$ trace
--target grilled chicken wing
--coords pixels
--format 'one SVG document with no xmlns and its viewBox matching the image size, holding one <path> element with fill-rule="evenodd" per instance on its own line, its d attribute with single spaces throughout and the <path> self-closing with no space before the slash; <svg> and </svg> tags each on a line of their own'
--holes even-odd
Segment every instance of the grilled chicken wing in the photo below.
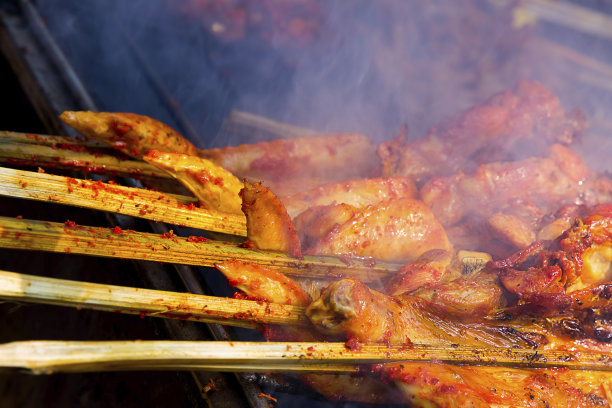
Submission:
<svg viewBox="0 0 612 408">
<path fill-rule="evenodd" d="M 338 334 L 364 342 L 385 342 L 399 344 L 421 343 L 428 344 L 457 344 L 478 346 L 527 347 L 534 346 L 551 349 L 562 345 L 576 349 L 612 349 L 608 343 L 565 337 L 559 329 L 551 326 L 549 319 L 526 319 L 516 322 L 469 322 L 451 318 L 420 296 L 390 297 L 367 288 L 363 283 L 348 279 L 334 283 L 308 307 L 307 314 L 313 323 L 324 332 Z M 550 369 L 518 369 L 498 367 L 478 367 L 456 366 L 433 362 L 428 364 L 416 363 L 388 364 L 376 367 L 376 371 L 385 379 L 394 381 L 413 405 L 427 407 L 488 407 L 492 405 L 530 407 L 552 406 L 569 407 L 593 407 L 607 404 L 607 395 L 602 386 L 612 382 L 612 374 L 599 372 L 580 372 Z M 451 298 L 464 300 L 466 308 L 486 303 L 487 287 L 483 286 L 475 292 L 480 293 L 476 298 L 454 294 Z M 477 281 L 472 281 L 465 295 L 472 295 Z M 460 291 L 465 290 L 464 286 L 454 288 Z"/>
<path fill-rule="evenodd" d="M 413 406 L 420 407 L 455 408 L 478 408 L 501 407 L 541 408 L 545 407 L 574 408 L 603 407 L 608 406 L 609 397 L 606 391 L 612 381 L 612 374 L 601 372 L 587 372 L 547 369 L 536 369 L 530 370 L 493 367 L 452 366 L 433 362 L 422 364 L 409 363 L 384 366 L 383 376 L 390 380 L 395 380 L 395 384 L 402 390 Z"/>
<path fill-rule="evenodd" d="M 247 220 L 247 244 L 259 249 L 279 251 L 288 253 L 295 257 L 302 258 L 302 253 L 298 234 L 288 214 L 280 200 L 267 188 L 260 183 L 252 184 L 245 180 L 244 187 L 240 193 L 242 200 L 242 208 Z"/>
<path fill-rule="evenodd" d="M 379 165 L 378 159 L 371 156 L 374 148 L 369 139 L 364 135 L 347 133 L 288 139 L 283 139 L 267 142 L 201 151 L 201 156 L 225 168 L 239 177 L 245 177 L 251 179 L 289 183 L 296 179 L 319 179 L 324 182 L 344 181 L 350 179 L 370 176 L 376 170 Z"/>
<path fill-rule="evenodd" d="M 196 156 L 174 153 L 166 153 L 151 149 L 142 159 L 169 173 L 191 191 L 204 208 L 236 214 L 242 214 L 241 206 L 242 202 L 239 194 L 244 184 L 228 171 L 209 161 Z"/>
<path fill-rule="evenodd" d="M 89 111 L 65 111 L 59 117 L 62 121 L 87 137 L 101 141 L 108 144 L 125 154 L 139 159 L 153 149 L 165 152 L 181 153 L 189 155 L 196 155 L 198 150 L 194 145 L 169 126 L 149 117 L 130 113 L 93 112 Z"/>
<path fill-rule="evenodd" d="M 239 289 L 244 292 L 250 297 L 256 299 L 262 299 L 269 302 L 281 304 L 300 306 L 307 306 L 312 300 L 308 294 L 298 285 L 292 280 L 274 269 L 261 266 L 236 260 L 233 260 L 214 265 L 228 280 L 230 285 Z"/>
<path fill-rule="evenodd" d="M 550 314 L 565 310 L 569 307 L 576 308 L 576 304 L 589 306 L 593 301 L 574 296 L 571 292 L 612 282 L 612 215 L 609 204 L 582 211 L 591 213 L 582 220 L 576 217 L 573 226 L 552 242 L 537 242 L 505 259 L 492 263 L 492 267 L 498 268 L 498 273 L 505 289 L 517 296 L 519 301 L 527 308 L 538 308 L 540 315 L 543 310 Z M 606 336 L 612 337 L 612 331 L 606 330 Z"/>
<path fill-rule="evenodd" d="M 473 163 L 478 164 L 502 160 L 510 160 L 544 153 L 547 146 L 557 142 L 567 144 L 584 129 L 585 124 L 581 114 L 577 112 L 565 113 L 558 99 L 538 83 L 531 81 L 521 81 L 513 91 L 503 91 L 494 96 L 485 104 L 468 109 L 439 126 L 431 129 L 426 137 L 412 141 L 407 141 L 405 129 L 396 139 L 381 144 L 378 149 L 383 165 L 383 176 L 399 176 L 412 177 L 420 183 L 434 176 L 447 176 L 461 170 L 467 170 L 466 165 Z"/>
<path fill-rule="evenodd" d="M 592 205 L 610 200 L 612 185 L 606 177 L 592 173 L 572 151 L 560 145 L 553 145 L 549 150 L 549 158 L 531 158 L 515 162 L 501 162 L 481 165 L 473 174 L 460 173 L 448 178 L 433 178 L 422 187 L 420 193 L 422 199 L 446 228 L 452 243 L 459 248 L 489 252 L 496 258 L 503 258 L 535 241 L 538 236 L 542 239 L 553 239 L 571 224 L 572 214 L 566 210 L 577 205 Z"/>
<path fill-rule="evenodd" d="M 293 221 L 299 235 L 301 244 L 305 248 L 310 248 L 323 238 L 334 228 L 349 221 L 360 210 L 348 204 L 332 204 L 330 205 L 312 207 L 299 214 Z"/>
<path fill-rule="evenodd" d="M 248 297 L 270 302 L 300 306 L 306 306 L 312 301 L 307 293 L 303 290 L 289 278 L 272 269 L 239 261 L 229 261 L 215 266 L 227 277 L 231 286 L 236 287 L 246 293 Z M 391 385 L 370 377 L 361 377 L 345 375 L 320 375 L 313 374 L 299 376 L 304 382 L 327 398 L 334 401 L 345 400 L 373 403 L 396 403 L 403 400 L 402 395 Z M 316 331 L 284 326 L 266 326 L 263 332 L 268 340 L 301 341 L 317 341 Z"/>
<path fill-rule="evenodd" d="M 412 180 L 408 178 L 375 178 L 355 180 L 332 184 L 328 184 L 306 191 L 283 197 L 281 199 L 289 214 L 293 218 L 310 208 L 318 206 L 326 206 L 336 204 L 346 204 L 358 208 L 363 208 L 369 205 L 395 198 L 414 198 L 418 193 Z"/>
<path fill-rule="evenodd" d="M 307 253 L 311 254 L 342 255 L 364 257 L 372 257 L 379 260 L 391 262 L 410 262 L 415 260 L 424 253 L 433 249 L 450 250 L 451 246 L 442 227 L 428 208 L 420 201 L 408 198 L 390 200 L 366 207 L 351 217 L 347 222 L 337 225 Z"/>
<path fill-rule="evenodd" d="M 500 211 L 522 207 L 532 202 L 545 214 L 549 208 L 557 209 L 561 204 L 575 201 L 582 191 L 586 190 L 585 185 L 589 180 L 590 172 L 575 154 L 566 148 L 556 144 L 551 149 L 551 158 L 531 158 L 520 161 L 483 164 L 472 174 L 461 173 L 445 178 L 434 178 L 422 187 L 420 193 L 422 200 L 431 207 L 433 212 L 443 225 L 453 225 L 469 214 L 478 214 L 486 217 Z M 575 162 L 571 172 L 565 170 L 569 168 L 563 161 L 570 160 Z"/>
</svg>

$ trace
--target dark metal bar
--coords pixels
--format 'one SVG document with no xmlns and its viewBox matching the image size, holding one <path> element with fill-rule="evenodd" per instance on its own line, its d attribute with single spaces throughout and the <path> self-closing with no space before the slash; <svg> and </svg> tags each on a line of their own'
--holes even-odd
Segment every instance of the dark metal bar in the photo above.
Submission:
<svg viewBox="0 0 612 408">
<path fill-rule="evenodd" d="M 96 105 L 72 67 L 46 27 L 41 17 L 36 9 L 29 0 L 20 0 L 20 4 L 29 24 L 37 39 L 48 54 L 49 57 L 57 67 L 60 74 L 61 74 L 67 85 L 77 99 L 81 108 L 85 110 L 97 111 L 98 109 Z"/>
</svg>

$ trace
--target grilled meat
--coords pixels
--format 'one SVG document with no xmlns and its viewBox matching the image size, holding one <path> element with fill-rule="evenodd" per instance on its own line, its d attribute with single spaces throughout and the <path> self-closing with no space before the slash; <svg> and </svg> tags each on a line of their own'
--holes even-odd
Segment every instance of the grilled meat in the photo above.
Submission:
<svg viewBox="0 0 612 408">
<path fill-rule="evenodd" d="M 110 145 L 114 148 L 129 156 L 140 159 L 153 149 L 165 152 L 181 153 L 191 155 L 197 155 L 197 148 L 181 135 L 169 126 L 149 117 L 130 113 L 93 112 L 89 111 L 65 111 L 59 117 L 63 122 L 72 127 L 87 137 L 101 141 Z"/>
<path fill-rule="evenodd" d="M 223 167 L 239 177 L 272 183 L 277 194 L 286 196 L 285 191 L 296 192 L 296 181 L 309 180 L 308 187 L 315 188 L 314 179 L 318 185 L 371 176 L 379 165 L 378 159 L 371 157 L 374 147 L 366 136 L 346 133 L 287 139 L 201 151 L 201 156 Z M 303 191 L 303 184 L 298 184 L 299 191 Z"/>
<path fill-rule="evenodd" d="M 308 209 L 318 206 L 326 206 L 336 204 L 346 204 L 360 209 L 369 205 L 394 198 L 413 198 L 417 196 L 417 190 L 412 180 L 408 178 L 375 178 L 373 179 L 362 179 L 324 185 L 310 190 L 283 197 L 282 201 L 291 217 L 294 218 Z"/>
<path fill-rule="evenodd" d="M 336 225 L 329 233 L 307 252 L 312 254 L 339 255 L 370 257 L 387 262 L 409 262 L 415 260 L 424 253 L 432 249 L 451 250 L 451 245 L 443 229 L 429 209 L 420 201 L 408 198 L 402 199 L 392 199 L 375 205 L 371 205 L 356 213 L 345 223 Z"/>
<path fill-rule="evenodd" d="M 378 151 L 383 163 L 383 176 L 399 176 L 412 177 L 421 183 L 433 176 L 447 176 L 461 170 L 465 171 L 470 163 L 479 164 L 504 160 L 514 160 L 544 153 L 547 147 L 554 143 L 568 144 L 586 127 L 582 115 L 577 112 L 565 113 L 557 98 L 536 81 L 520 81 L 513 91 L 501 91 L 484 104 L 469 109 L 450 119 L 437 128 L 432 128 L 425 138 L 408 141 L 404 130 L 396 139 L 380 144 Z"/>
<path fill-rule="evenodd" d="M 166 153 L 151 149 L 142 159 L 166 171 L 184 185 L 197 198 L 202 207 L 235 214 L 242 214 L 242 202 L 239 196 L 240 191 L 243 187 L 243 183 L 225 169 L 205 159 L 195 156 L 176 153 Z"/>
<path fill-rule="evenodd" d="M 245 180 L 244 187 L 240 193 L 242 200 L 242 209 L 247 219 L 247 240 L 246 245 L 259 249 L 275 250 L 288 253 L 298 258 L 302 257 L 301 248 L 298 234 L 290 218 L 280 200 L 267 188 L 258 183 L 252 184 Z"/>
</svg>

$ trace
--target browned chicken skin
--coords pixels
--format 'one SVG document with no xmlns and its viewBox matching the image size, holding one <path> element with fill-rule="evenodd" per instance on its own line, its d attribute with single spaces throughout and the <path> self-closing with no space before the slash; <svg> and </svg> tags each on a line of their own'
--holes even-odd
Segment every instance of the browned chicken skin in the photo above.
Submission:
<svg viewBox="0 0 612 408">
<path fill-rule="evenodd" d="M 372 341 L 399 344 L 455 344 L 479 346 L 526 347 L 537 346 L 546 350 L 562 346 L 578 349 L 612 350 L 611 345 L 591 339 L 587 341 L 568 337 L 547 319 L 497 322 L 476 321 L 471 323 L 442 314 L 435 304 L 420 296 L 390 297 L 374 291 L 356 280 L 343 280 L 333 284 L 307 308 L 307 313 L 315 325 L 326 333 L 340 334 L 364 342 Z M 374 368 L 384 378 L 396 381 L 396 385 L 405 393 L 406 398 L 417 406 L 456 407 L 521 406 L 595 407 L 607 403 L 607 394 L 602 386 L 612 382 L 612 374 L 604 372 L 589 373 L 554 369 L 518 369 L 498 367 L 481 367 L 455 366 L 432 362 L 391 364 Z M 465 299 L 465 308 L 478 307 L 490 292 L 491 287 L 482 286 L 477 297 L 451 296 L 457 299 Z M 480 283 L 473 279 L 472 288 Z M 456 286 L 455 290 L 466 290 Z"/>
<path fill-rule="evenodd" d="M 156 150 L 151 150 L 142 159 L 169 173 L 191 191 L 198 200 L 202 207 L 235 214 L 242 214 L 242 202 L 239 196 L 240 191 L 243 187 L 243 183 L 225 169 L 197 156 L 174 153 L 161 152 Z"/>
<path fill-rule="evenodd" d="M 306 306 L 311 303 L 312 299 L 292 280 L 274 269 L 261 266 L 236 260 L 231 260 L 214 266 L 223 273 L 228 280 L 231 286 L 241 290 L 254 299 L 264 299 L 269 302 L 281 304 L 300 306 Z"/>
<path fill-rule="evenodd" d="M 396 385 L 402 390 L 415 407 L 462 408 L 516 407 L 527 408 L 543 408 L 548 407 L 569 408 L 608 407 L 608 395 L 603 387 L 609 387 L 612 375 L 605 372 L 587 372 L 547 369 L 514 369 L 498 367 L 486 367 L 452 366 L 433 362 L 428 364 L 398 364 L 385 366 L 383 375 L 387 378 L 394 380 Z"/>
<path fill-rule="evenodd" d="M 474 173 L 459 173 L 450 177 L 433 179 L 423 186 L 420 193 L 422 199 L 432 210 L 443 225 L 453 225 L 468 214 L 475 213 L 485 217 L 519 206 L 524 206 L 521 202 L 534 202 L 536 207 L 545 213 L 551 208 L 559 208 L 561 203 L 574 202 L 586 188 L 585 184 L 591 175 L 588 169 L 573 152 L 559 145 L 551 147 L 551 158 L 531 158 L 514 162 L 499 162 L 480 165 Z M 571 160 L 581 164 L 581 166 L 575 165 L 572 172 L 565 172 L 564 160 Z"/>
<path fill-rule="evenodd" d="M 270 190 L 259 183 L 252 184 L 245 180 L 244 187 L 240 193 L 242 200 L 242 208 L 247 220 L 247 245 L 259 249 L 279 251 L 288 253 L 295 257 L 302 258 L 301 248 L 297 232 L 290 218 L 281 202 Z"/>
<path fill-rule="evenodd" d="M 243 291 L 249 297 L 270 302 L 300 306 L 307 306 L 311 301 L 310 296 L 289 278 L 272 269 L 237 261 L 229 261 L 215 266 L 228 278 L 230 285 Z M 374 403 L 397 403 L 403 401 L 403 396 L 393 386 L 370 377 L 361 377 L 345 375 L 322 375 L 310 374 L 299 376 L 305 383 L 331 400 L 337 401 L 348 399 L 352 401 Z M 277 327 L 267 326 L 263 332 L 268 340 L 317 341 L 318 339 L 314 330 L 307 330 L 285 326 Z"/>
<path fill-rule="evenodd" d="M 331 205 L 313 207 L 306 210 L 299 214 L 293 221 L 296 228 L 299 234 L 301 244 L 305 248 L 310 248 L 327 235 L 332 229 L 349 221 L 353 216 L 359 212 L 358 209 L 348 204 L 329 204 Z"/>
<path fill-rule="evenodd" d="M 137 158 L 141 158 L 151 150 L 155 149 L 164 152 L 181 153 L 191 155 L 197 155 L 197 148 L 181 135 L 169 126 L 149 117 L 130 113 L 93 112 L 89 111 L 65 111 L 59 117 L 63 122 L 72 127 L 87 137 L 101 141 L 110 145 L 125 154 Z"/>
<path fill-rule="evenodd" d="M 371 157 L 374 147 L 366 136 L 346 133 L 287 139 L 201 151 L 201 156 L 223 167 L 239 177 L 243 177 L 253 180 L 263 180 L 267 182 L 286 183 L 292 184 L 295 180 L 310 179 L 319 179 L 321 184 L 336 182 L 357 178 L 368 177 L 379 165 L 378 159 Z"/>
<path fill-rule="evenodd" d="M 326 206 L 336 204 L 347 204 L 356 208 L 363 208 L 369 205 L 395 198 L 414 198 L 418 193 L 412 180 L 408 178 L 374 178 L 370 179 L 352 180 L 344 182 L 324 185 L 314 189 L 283 197 L 281 199 L 289 214 L 293 218 L 310 208 L 318 206 Z"/>
<path fill-rule="evenodd" d="M 312 254 L 359 256 L 357 257 L 372 257 L 379 260 L 391 262 L 411 262 L 427 251 L 435 249 L 450 250 L 451 246 L 443 229 L 431 212 L 422 202 L 408 198 L 394 199 L 366 207 L 354 215 L 346 222 L 335 227 L 308 252 Z"/>
<path fill-rule="evenodd" d="M 548 146 L 554 143 L 569 144 L 585 127 L 582 115 L 576 112 L 566 114 L 562 108 L 558 99 L 537 82 L 529 81 L 521 81 L 513 91 L 503 91 L 495 95 L 486 103 L 466 110 L 436 128 L 432 128 L 427 136 L 413 141 L 406 141 L 405 129 L 396 139 L 380 144 L 378 151 L 383 163 L 383 176 L 399 176 L 412 177 L 419 182 L 423 182 L 433 176 L 446 176 L 462 170 L 471 162 L 477 164 L 503 160 L 515 160 L 522 157 L 543 154 Z"/>
<path fill-rule="evenodd" d="M 539 235 L 542 239 L 552 239 L 568 227 L 571 217 L 561 214 L 551 223 L 551 216 L 570 205 L 591 205 L 609 201 L 612 189 L 608 180 L 591 172 L 575 154 L 567 148 L 560 145 L 552 145 L 549 150 L 549 158 L 531 158 L 519 161 L 483 164 L 473 173 L 459 173 L 453 176 L 433 178 L 421 188 L 421 197 L 448 231 L 452 243 L 463 249 L 491 252 L 496 258 L 505 257 L 511 253 L 534 242 Z"/>
</svg>

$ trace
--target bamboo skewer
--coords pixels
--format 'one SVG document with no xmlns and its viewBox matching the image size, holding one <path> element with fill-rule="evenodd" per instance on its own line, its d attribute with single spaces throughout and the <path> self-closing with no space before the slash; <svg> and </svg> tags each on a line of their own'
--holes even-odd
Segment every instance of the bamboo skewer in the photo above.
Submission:
<svg viewBox="0 0 612 408">
<path fill-rule="evenodd" d="M 292 125 L 272 120 L 268 118 L 242 111 L 236 110 L 232 110 L 229 116 L 222 125 L 220 133 L 226 133 L 231 134 L 244 135 L 248 137 L 252 137 L 254 133 L 263 133 L 271 136 L 275 138 L 283 139 L 299 137 L 313 136 L 322 133 L 315 130 L 307 128 Z"/>
<path fill-rule="evenodd" d="M 246 237 L 246 222 L 244 216 L 223 213 L 187 206 L 195 201 L 193 197 L 182 196 L 86 180 L 0 167 L 0 196 L 15 197 L 75 206 L 111 212 L 184 226 Z"/>
<path fill-rule="evenodd" d="M 236 259 L 274 268 L 290 276 L 306 277 L 316 279 L 336 279 L 344 277 L 354 277 L 366 282 L 378 282 L 396 272 L 402 265 L 379 263 L 370 267 L 366 261 L 356 260 L 342 260 L 329 256 L 307 256 L 300 260 L 281 253 L 242 248 L 234 244 L 210 240 L 203 242 L 198 238 L 193 239 L 177 237 L 171 233 L 160 235 L 130 231 L 116 231 L 108 228 L 79 226 L 69 222 L 64 224 L 0 217 L 0 247 L 5 248 L 78 254 L 125 259 L 143 260 L 211 267 L 224 261 Z"/>
<path fill-rule="evenodd" d="M 95 141 L 79 142 L 67 137 L 29 134 L 15 132 L 0 131 L 0 163 L 14 164 L 82 170 L 89 172 L 108 174 L 130 177 L 142 177 L 171 178 L 167 173 L 143 161 L 121 159 L 113 155 L 104 153 L 107 150 L 114 153 L 113 149 L 97 149 L 103 145 Z M 88 147 L 99 151 L 87 151 Z"/>
<path fill-rule="evenodd" d="M 536 368 L 563 368 L 579 370 L 612 371 L 612 355 L 608 353 L 556 351 L 494 347 L 477 348 L 462 346 L 438 345 L 407 345 L 363 344 L 359 350 L 349 350 L 344 343 L 274 342 L 206 342 L 184 341 L 24 341 L 0 345 L 0 366 L 14 368 L 25 368 L 37 373 L 106 371 L 114 370 L 216 370 L 258 372 L 280 371 L 285 372 L 360 372 L 358 365 L 387 363 L 430 362 L 486 366 Z"/>
<path fill-rule="evenodd" d="M 607 39 L 612 39 L 612 32 L 609 27 L 612 27 L 612 17 L 600 12 L 595 11 L 572 3 L 549 0 L 530 0 L 521 2 L 519 7 L 527 10 L 538 18 L 553 23 Z"/>
<path fill-rule="evenodd" d="M 77 146 L 81 146 L 91 148 L 108 148 L 108 145 L 98 141 L 90 139 L 84 140 L 80 140 L 64 136 L 58 136 L 28 133 L 9 131 L 0 131 L 0 144 L 32 144 L 53 147 L 58 147 L 65 144 Z"/>
<path fill-rule="evenodd" d="M 210 296 L 89 283 L 28 275 L 4 271 L 0 271 L 0 298 L 13 301 L 39 303 L 149 316 L 190 320 L 211 323 L 215 323 L 248 328 L 256 328 L 259 323 L 306 326 L 309 322 L 302 307 Z"/>
<path fill-rule="evenodd" d="M 575 71 L 575 78 L 587 84 L 608 90 L 612 90 L 612 66 L 573 49 L 543 38 L 536 38 L 531 43 L 536 52 L 542 52 L 551 53 L 554 57 L 558 57 L 573 64 L 577 65 L 583 69 Z"/>
</svg>

